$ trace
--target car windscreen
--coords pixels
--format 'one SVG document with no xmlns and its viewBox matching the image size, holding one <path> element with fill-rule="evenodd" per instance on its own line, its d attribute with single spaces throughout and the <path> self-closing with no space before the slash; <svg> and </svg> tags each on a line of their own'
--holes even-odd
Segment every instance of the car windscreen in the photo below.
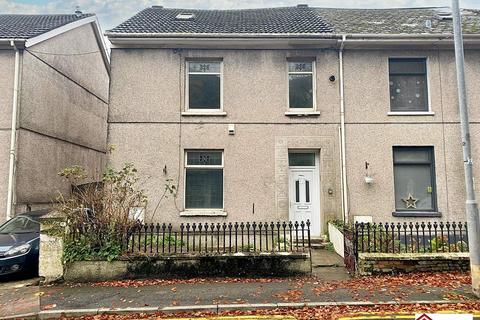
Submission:
<svg viewBox="0 0 480 320">
<path fill-rule="evenodd" d="M 40 228 L 40 224 L 36 221 L 29 217 L 25 216 L 18 216 L 3 224 L 0 228 L 0 234 L 19 233 L 28 233 L 39 232 Z"/>
</svg>

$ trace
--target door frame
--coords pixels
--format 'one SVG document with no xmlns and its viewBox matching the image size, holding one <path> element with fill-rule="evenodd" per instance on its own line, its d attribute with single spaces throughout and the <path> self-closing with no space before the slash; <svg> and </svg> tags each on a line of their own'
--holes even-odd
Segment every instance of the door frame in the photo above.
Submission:
<svg viewBox="0 0 480 320">
<path fill-rule="evenodd" d="M 320 154 L 321 150 L 319 149 L 298 148 L 292 149 L 287 149 L 288 154 L 293 153 L 315 153 L 315 165 L 313 168 L 313 173 L 315 181 L 318 187 L 316 193 L 312 194 L 312 200 L 317 202 L 313 214 L 318 217 L 319 225 L 319 234 L 317 235 L 312 234 L 313 237 L 320 237 L 323 233 L 323 224 L 321 212 L 321 190 L 320 163 Z M 290 195 L 290 175 L 291 171 L 297 169 L 304 170 L 306 169 L 311 170 L 313 166 L 290 166 L 288 162 L 288 175 L 287 184 L 288 200 L 289 204 L 288 209 L 288 219 L 292 220 L 291 214 Z"/>
</svg>

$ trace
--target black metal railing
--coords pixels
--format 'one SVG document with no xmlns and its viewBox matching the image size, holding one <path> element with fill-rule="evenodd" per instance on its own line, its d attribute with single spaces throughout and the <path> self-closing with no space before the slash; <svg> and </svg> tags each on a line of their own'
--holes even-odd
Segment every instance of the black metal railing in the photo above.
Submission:
<svg viewBox="0 0 480 320">
<path fill-rule="evenodd" d="M 373 252 L 382 253 L 428 253 L 451 252 L 468 252 L 468 234 L 466 222 L 426 222 L 405 222 L 403 223 L 355 223 L 353 231 L 353 245 L 357 257 L 359 253 Z"/>
<path fill-rule="evenodd" d="M 211 223 L 182 223 L 176 228 L 171 224 L 139 224 L 130 229 L 124 240 L 124 251 L 133 254 L 137 253 L 156 254 L 213 253 L 264 252 L 302 252 L 310 249 L 310 221 L 304 222 L 258 222 Z"/>
<path fill-rule="evenodd" d="M 116 239 L 102 239 L 102 244 L 112 240 L 121 244 L 122 252 L 129 254 L 145 254 L 160 255 L 198 253 L 213 254 L 239 253 L 286 252 L 306 252 L 310 247 L 311 240 L 310 235 L 310 220 L 305 222 L 261 222 L 199 223 L 182 223 L 176 226 L 170 224 L 136 224 L 126 230 L 117 230 L 110 236 Z M 87 233 L 96 232 L 94 226 L 82 226 L 71 231 L 70 235 L 73 240 L 84 238 Z"/>
</svg>

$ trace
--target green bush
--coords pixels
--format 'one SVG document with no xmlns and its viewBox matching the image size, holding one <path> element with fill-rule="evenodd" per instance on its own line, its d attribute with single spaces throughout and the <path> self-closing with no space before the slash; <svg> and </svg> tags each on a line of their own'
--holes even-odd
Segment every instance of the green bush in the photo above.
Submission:
<svg viewBox="0 0 480 320">
<path fill-rule="evenodd" d="M 113 240 L 109 240 L 102 245 L 97 247 L 92 247 L 90 241 L 85 237 L 81 237 L 80 239 L 70 240 L 67 239 L 64 246 L 63 259 L 63 263 L 68 263 L 76 261 L 106 260 L 110 262 L 118 258 L 122 253 L 121 246 L 120 242 Z"/>
<path fill-rule="evenodd" d="M 155 234 L 151 236 L 149 235 L 141 237 L 140 242 L 140 246 L 144 245 L 146 241 L 147 248 L 148 247 L 152 244 L 152 245 L 156 245 L 158 240 L 159 247 L 160 246 L 162 245 L 162 240 L 164 246 L 168 246 L 169 245 L 173 247 L 175 246 L 179 248 L 180 247 L 184 247 L 185 243 L 179 239 L 176 239 L 176 241 L 174 236 L 170 236 L 166 235 L 163 239 L 159 234 L 157 241 L 157 234 L 156 236 Z"/>
</svg>

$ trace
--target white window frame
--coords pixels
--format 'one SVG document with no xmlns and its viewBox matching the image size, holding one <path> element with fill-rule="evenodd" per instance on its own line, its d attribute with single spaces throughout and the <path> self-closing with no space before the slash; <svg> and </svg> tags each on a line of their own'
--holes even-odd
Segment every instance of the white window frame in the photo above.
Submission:
<svg viewBox="0 0 480 320">
<path fill-rule="evenodd" d="M 183 206 L 185 211 L 180 214 L 185 216 L 189 215 L 202 215 L 206 216 L 213 215 L 227 215 L 224 211 L 225 191 L 225 180 L 224 157 L 224 150 L 220 149 L 189 149 L 184 151 L 184 182 L 185 180 L 183 191 Z M 222 177 L 223 190 L 222 199 L 222 208 L 186 208 L 186 175 L 188 169 L 222 169 L 223 172 Z M 221 152 L 221 165 L 188 165 L 188 152 Z"/>
<path fill-rule="evenodd" d="M 186 60 L 185 68 L 185 73 L 186 77 L 185 82 L 185 111 L 182 115 L 187 115 L 194 114 L 192 115 L 214 114 L 218 114 L 225 115 L 225 112 L 223 110 L 223 60 L 205 59 L 203 60 Z M 220 75 L 220 108 L 216 109 L 191 109 L 189 105 L 189 78 L 190 74 L 205 75 Z M 198 63 L 200 62 L 209 63 L 220 63 L 220 72 L 189 72 L 189 63 Z"/>
<path fill-rule="evenodd" d="M 289 112 L 286 113 L 286 115 L 299 114 L 304 113 L 313 112 L 317 111 L 317 103 L 316 98 L 317 94 L 316 85 L 316 61 L 308 59 L 304 60 L 300 58 L 293 60 L 287 60 L 286 64 L 287 96 L 287 103 Z M 312 74 L 312 108 L 290 108 L 290 89 L 289 76 L 292 74 Z M 312 72 L 289 72 L 289 63 L 312 63 Z"/>
<path fill-rule="evenodd" d="M 431 101 L 430 78 L 430 60 L 428 56 L 387 56 L 387 70 L 388 84 L 389 110 L 387 113 L 388 116 L 434 116 L 435 112 L 431 108 Z M 390 83 L 390 72 L 389 63 L 390 59 L 425 59 L 426 73 L 427 100 L 427 111 L 391 111 L 391 106 Z"/>
</svg>

